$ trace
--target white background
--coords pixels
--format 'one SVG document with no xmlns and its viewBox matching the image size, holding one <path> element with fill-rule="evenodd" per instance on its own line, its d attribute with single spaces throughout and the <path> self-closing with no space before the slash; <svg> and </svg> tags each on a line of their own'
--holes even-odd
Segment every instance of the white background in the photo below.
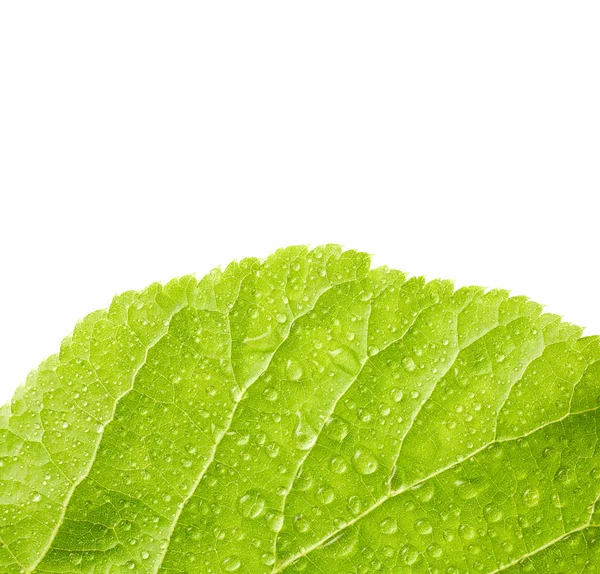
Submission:
<svg viewBox="0 0 600 574">
<path fill-rule="evenodd" d="M 59 348 L 60 341 L 87 312 L 107 306 L 115 293 L 194 271 L 199 277 L 213 267 L 247 255 L 265 256 L 281 245 L 334 242 L 373 253 L 376 261 L 417 274 L 455 279 L 457 283 L 509 288 L 546 304 L 547 309 L 588 328 L 586 333 L 600 333 L 600 306 L 598 302 L 598 194 L 600 187 L 600 9 L 597 2 L 303 2 L 3 2 L 0 7 L 0 302 L 1 404 L 39 361 Z"/>
</svg>

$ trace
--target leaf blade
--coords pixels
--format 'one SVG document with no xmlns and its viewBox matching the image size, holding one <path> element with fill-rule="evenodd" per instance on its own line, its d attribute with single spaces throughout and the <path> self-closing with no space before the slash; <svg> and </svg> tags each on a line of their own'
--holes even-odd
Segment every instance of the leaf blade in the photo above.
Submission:
<svg viewBox="0 0 600 574">
<path fill-rule="evenodd" d="M 519 572 L 552 564 L 579 569 L 583 555 L 593 565 L 600 564 L 592 530 L 599 524 L 595 505 L 600 494 L 600 454 L 595 444 L 599 429 L 600 338 L 581 336 L 581 329 L 563 322 L 526 298 L 475 287 L 454 290 L 451 283 L 411 278 L 387 268 L 369 269 L 369 256 L 330 245 L 310 250 L 303 246 L 281 249 L 265 260 L 245 259 L 198 281 L 190 277 L 117 297 L 109 310 L 90 314 L 62 344 L 61 353 L 45 362 L 0 412 L 2 504 L 6 510 L 0 517 L 0 568 L 4 572 L 140 571 L 147 572 L 230 571 L 265 572 L 328 571 L 461 572 Z"/>
</svg>

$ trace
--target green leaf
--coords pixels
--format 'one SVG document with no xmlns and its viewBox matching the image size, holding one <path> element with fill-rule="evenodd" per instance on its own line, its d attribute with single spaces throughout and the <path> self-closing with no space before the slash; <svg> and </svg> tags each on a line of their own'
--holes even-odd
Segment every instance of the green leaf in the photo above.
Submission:
<svg viewBox="0 0 600 574">
<path fill-rule="evenodd" d="M 91 313 L 62 344 L 59 354 L 44 361 L 0 411 L 0 572 L 5 573 L 221 572 L 490 573 L 600 571 L 600 511 L 594 507 L 600 495 L 600 337 L 582 337 L 580 329 L 543 312 L 540 305 L 502 291 L 472 287 L 455 290 L 449 281 L 427 281 L 385 268 L 371 269 L 369 256 L 330 245 L 310 250 L 302 246 L 279 250 L 266 260 L 244 259 L 199 280 L 188 277 L 117 296 L 108 310 Z"/>
</svg>

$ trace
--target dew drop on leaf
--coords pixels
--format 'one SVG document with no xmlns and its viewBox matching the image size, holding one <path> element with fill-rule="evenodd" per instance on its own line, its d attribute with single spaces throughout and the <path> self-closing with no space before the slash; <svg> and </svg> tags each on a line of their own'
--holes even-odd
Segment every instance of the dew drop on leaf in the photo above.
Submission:
<svg viewBox="0 0 600 574">
<path fill-rule="evenodd" d="M 299 363 L 294 361 L 290 360 L 287 365 L 286 371 L 288 379 L 292 381 L 296 381 L 300 379 L 303 374 L 303 370 Z"/>
<path fill-rule="evenodd" d="M 407 356 L 402 359 L 402 364 L 405 370 L 409 372 L 415 371 L 416 365 L 414 361 L 411 357 Z"/>
<path fill-rule="evenodd" d="M 538 505 L 540 501 L 540 494 L 538 490 L 534 488 L 528 489 L 523 493 L 523 501 L 526 506 L 530 507 L 534 507 Z"/>
<path fill-rule="evenodd" d="M 401 557 L 405 564 L 412 565 L 417 561 L 419 557 L 419 553 L 417 549 L 411 544 L 407 544 L 402 548 L 401 553 Z"/>
<path fill-rule="evenodd" d="M 396 522 L 393 518 L 387 518 L 380 522 L 380 529 L 383 534 L 388 534 L 388 535 L 396 533 L 398 529 L 398 526 Z"/>
<path fill-rule="evenodd" d="M 356 516 L 356 515 L 360 514 L 363 508 L 363 505 L 359 497 L 354 495 L 349 497 L 347 504 L 348 508 L 352 514 Z"/>
<path fill-rule="evenodd" d="M 237 555 L 233 555 L 225 558 L 222 562 L 222 566 L 224 571 L 229 572 L 233 572 L 239 569 L 241 565 L 241 560 Z"/>
<path fill-rule="evenodd" d="M 339 418 L 332 418 L 326 426 L 326 433 L 329 437 L 338 442 L 342 442 L 348 434 L 348 427 L 347 423 L 343 420 Z"/>
<path fill-rule="evenodd" d="M 267 524 L 270 530 L 274 532 L 278 532 L 282 529 L 284 522 L 284 515 L 280 512 L 271 512 L 267 517 Z"/>
<path fill-rule="evenodd" d="M 278 394 L 277 390 L 271 387 L 267 387 L 263 392 L 263 395 L 265 399 L 269 401 L 273 401 L 277 400 L 278 396 Z"/>
<path fill-rule="evenodd" d="M 365 475 L 369 475 L 375 472 L 378 467 L 378 462 L 375 456 L 368 449 L 362 448 L 355 452 L 352 458 L 353 465 L 359 474 Z"/>
<path fill-rule="evenodd" d="M 239 498 L 238 507 L 242 516 L 246 518 L 256 519 L 264 512 L 265 506 L 265 500 L 260 491 L 254 489 L 247 492 Z"/>
<path fill-rule="evenodd" d="M 301 413 L 297 411 L 296 415 L 298 419 L 298 423 L 295 430 L 294 435 L 296 448 L 302 451 L 306 451 L 312 448 L 317 439 L 317 433 L 313 427 L 306 422 L 303 422 Z"/>
</svg>

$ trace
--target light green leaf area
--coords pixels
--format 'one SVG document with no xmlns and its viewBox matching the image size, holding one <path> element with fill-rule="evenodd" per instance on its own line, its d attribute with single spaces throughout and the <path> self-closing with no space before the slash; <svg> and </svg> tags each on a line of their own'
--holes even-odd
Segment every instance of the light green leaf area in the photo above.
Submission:
<svg viewBox="0 0 600 574">
<path fill-rule="evenodd" d="M 587 336 L 526 298 L 477 287 L 455 289 L 449 281 L 430 281 L 385 268 L 370 269 L 370 256 L 330 245 L 310 250 L 301 246 L 279 250 L 266 260 L 245 259 L 197 280 L 190 276 L 116 297 L 108 310 L 91 313 L 63 342 L 59 354 L 44 361 L 0 411 L 0 569 L 1 573 L 226 572 L 274 573 L 565 573 L 600 572 L 600 509 L 595 508 L 600 492 L 600 338 Z"/>
</svg>

